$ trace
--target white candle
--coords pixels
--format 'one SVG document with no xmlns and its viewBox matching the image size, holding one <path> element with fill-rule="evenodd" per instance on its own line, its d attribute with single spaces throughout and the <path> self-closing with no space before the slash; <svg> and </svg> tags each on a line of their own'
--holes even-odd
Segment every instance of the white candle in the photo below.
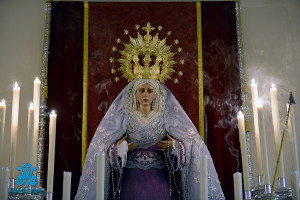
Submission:
<svg viewBox="0 0 300 200">
<path fill-rule="evenodd" d="M 105 171 L 105 153 L 101 153 L 100 155 L 97 155 L 97 174 L 96 195 L 96 200 L 104 200 L 104 189 Z"/>
<path fill-rule="evenodd" d="M 244 116 L 241 111 L 239 113 L 238 117 L 237 115 L 238 121 L 239 136 L 241 152 L 242 160 L 243 173 L 244 181 L 244 190 L 246 191 L 250 191 L 251 188 L 250 187 L 249 168 L 248 161 L 247 147 L 246 140 L 245 126 L 244 121 Z"/>
<path fill-rule="evenodd" d="M 279 153 L 281 140 L 280 123 L 278 107 L 277 92 L 277 88 L 275 88 L 274 84 L 272 84 L 272 88 L 270 88 L 271 105 L 272 111 L 272 119 L 274 130 L 275 143 L 277 154 L 278 155 Z M 284 172 L 284 168 L 283 153 L 281 153 L 278 170 L 278 178 L 283 178 L 285 177 Z"/>
<path fill-rule="evenodd" d="M 18 127 L 19 107 L 20 88 L 16 82 L 15 85 L 13 89 L 12 108 L 11 121 L 11 133 L 10 137 L 11 141 L 10 158 L 10 178 L 15 178 L 15 168 L 16 150 L 17 139 Z"/>
<path fill-rule="evenodd" d="M 47 192 L 49 193 L 53 193 L 53 187 L 54 171 L 55 153 L 55 147 L 56 129 L 56 120 L 57 116 L 53 110 L 51 114 L 50 112 L 49 132 L 49 149 L 48 160 L 48 164 L 47 183 Z"/>
<path fill-rule="evenodd" d="M 71 186 L 71 179 L 72 173 L 70 172 L 65 172 L 64 170 L 63 186 L 63 195 L 62 200 L 70 200 Z"/>
<path fill-rule="evenodd" d="M 242 183 L 242 174 L 239 172 L 237 172 L 233 174 L 234 182 L 234 199 L 237 200 L 243 200 L 243 196 Z"/>
<path fill-rule="evenodd" d="M 0 166 L 1 168 L 4 163 L 3 154 L 4 138 L 5 122 L 6 106 L 5 102 L 3 99 L 0 103 Z"/>
<path fill-rule="evenodd" d="M 39 117 L 40 99 L 40 87 L 41 83 L 38 77 L 36 77 L 36 79 L 34 81 L 34 86 L 33 99 L 33 103 L 35 108 L 34 115 L 34 132 L 33 155 L 33 166 L 36 166 L 37 162 L 37 154 L 38 142 L 39 124 Z"/>
<path fill-rule="evenodd" d="M 263 164 L 264 174 L 264 180 L 266 185 L 270 185 L 270 178 L 269 171 L 268 156 L 267 149 L 266 136 L 264 122 L 263 107 L 262 103 L 258 101 L 257 106 L 258 115 L 259 127 L 260 138 L 261 146 L 261 154 Z"/>
<path fill-rule="evenodd" d="M 291 181 L 292 195 L 292 199 L 294 200 L 298 200 L 300 199 L 299 190 L 299 175 L 298 171 L 292 171 L 291 174 Z"/>
<path fill-rule="evenodd" d="M 8 167 L 4 167 L 2 168 L 1 169 L 1 174 L 0 178 L 1 176 L 0 187 L 0 199 L 6 200 L 7 198 L 8 200 L 8 184 L 10 171 Z"/>
<path fill-rule="evenodd" d="M 28 109 L 28 123 L 27 140 L 27 163 L 31 163 L 29 164 L 33 165 L 33 152 L 34 134 L 34 118 L 35 106 L 34 108 L 33 103 L 31 103 Z"/>
<path fill-rule="evenodd" d="M 105 170 L 105 153 L 101 153 L 101 154 L 97 156 L 97 183 L 96 188 L 97 186 L 96 200 L 104 200 L 104 188 Z"/>
<path fill-rule="evenodd" d="M 292 104 L 290 107 L 290 112 L 288 124 L 289 133 L 289 137 L 291 142 L 292 152 L 293 159 L 292 160 L 292 170 L 294 171 L 298 171 L 299 173 L 299 162 L 298 158 L 297 143 L 296 133 L 295 124 L 294 109 L 295 105 Z M 287 110 L 288 108 L 289 104 L 288 106 L 287 104 Z"/>
<path fill-rule="evenodd" d="M 200 156 L 200 199 L 203 200 L 208 200 L 208 180 L 207 163 L 207 157 L 205 154 L 204 156 Z"/>
<path fill-rule="evenodd" d="M 257 88 L 257 84 L 253 78 L 251 85 L 252 103 L 254 123 L 254 127 L 256 146 L 257 162 L 258 172 L 258 176 L 263 175 L 262 161 L 261 156 L 261 148 L 259 132 L 258 117 L 257 108 L 258 94 Z"/>
</svg>

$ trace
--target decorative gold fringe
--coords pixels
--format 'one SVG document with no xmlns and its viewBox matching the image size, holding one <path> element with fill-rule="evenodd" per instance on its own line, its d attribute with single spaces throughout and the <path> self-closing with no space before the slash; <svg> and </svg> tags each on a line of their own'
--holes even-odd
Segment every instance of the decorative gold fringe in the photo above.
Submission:
<svg viewBox="0 0 300 200">
<path fill-rule="evenodd" d="M 241 30 L 241 26 L 240 5 L 240 1 L 238 0 L 235 1 L 238 3 L 238 11 L 239 25 L 240 29 L 239 30 L 241 49 L 241 59 L 243 71 L 243 82 L 244 100 L 246 110 L 245 111 L 245 130 L 248 134 L 251 130 L 250 122 L 249 118 L 248 103 L 246 96 L 247 97 L 249 91 L 248 90 L 247 79 L 245 70 L 244 57 L 244 50 L 242 36 Z"/>
</svg>

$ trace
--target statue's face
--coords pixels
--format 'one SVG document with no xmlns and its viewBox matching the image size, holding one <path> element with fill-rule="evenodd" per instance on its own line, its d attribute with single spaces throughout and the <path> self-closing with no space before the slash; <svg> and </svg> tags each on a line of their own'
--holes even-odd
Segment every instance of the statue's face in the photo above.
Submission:
<svg viewBox="0 0 300 200">
<path fill-rule="evenodd" d="M 146 83 L 146 84 L 141 85 L 137 90 L 137 98 L 140 104 L 140 105 L 145 106 L 151 106 L 151 104 L 155 96 L 155 92 L 154 87 L 149 84 Z"/>
</svg>

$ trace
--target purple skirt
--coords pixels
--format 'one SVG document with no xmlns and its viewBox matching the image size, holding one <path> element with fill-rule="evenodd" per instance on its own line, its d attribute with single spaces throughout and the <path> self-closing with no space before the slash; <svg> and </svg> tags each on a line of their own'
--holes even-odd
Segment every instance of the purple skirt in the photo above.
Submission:
<svg viewBox="0 0 300 200">
<path fill-rule="evenodd" d="M 165 167 L 162 169 L 152 168 L 145 170 L 138 168 L 126 168 L 126 165 L 123 169 L 122 181 L 121 186 L 121 196 L 120 200 L 173 200 L 178 199 L 178 193 L 175 188 L 173 176 L 172 179 L 172 185 L 171 187 L 172 191 L 170 197 L 170 192 L 169 173 L 167 167 Z M 162 153 L 158 151 L 156 147 L 152 146 L 152 147 L 141 150 L 150 150 L 155 151 L 162 155 Z M 110 192 L 109 199 L 113 199 L 112 191 L 112 187 L 110 187 L 111 191 Z M 117 200 L 119 199 L 119 195 L 117 194 L 115 199 Z M 114 184 L 116 189 L 116 179 Z M 116 178 L 115 173 L 114 174 L 114 179 Z M 111 179 L 110 182 L 112 184 Z"/>
<path fill-rule="evenodd" d="M 170 190 L 168 178 L 168 172 L 166 168 L 162 169 L 150 168 L 152 169 L 144 170 L 137 168 L 125 168 L 124 171 L 121 192 L 121 200 L 170 200 L 174 199 L 170 195 Z"/>
</svg>

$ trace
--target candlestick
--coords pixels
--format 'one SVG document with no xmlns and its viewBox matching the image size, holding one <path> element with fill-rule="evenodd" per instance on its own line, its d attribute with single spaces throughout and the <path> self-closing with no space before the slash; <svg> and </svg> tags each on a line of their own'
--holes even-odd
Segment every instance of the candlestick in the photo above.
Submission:
<svg viewBox="0 0 300 200">
<path fill-rule="evenodd" d="M 244 179 L 244 190 L 246 191 L 250 191 L 250 185 L 249 171 L 248 158 L 247 151 L 246 136 L 245 131 L 244 116 L 241 111 L 240 113 L 239 111 L 239 115 L 237 116 L 238 120 L 239 138 L 240 142 L 240 146 L 242 158 L 243 175 Z"/>
<path fill-rule="evenodd" d="M 46 196 L 46 200 L 53 200 L 53 193 L 51 192 L 47 192 Z"/>
<path fill-rule="evenodd" d="M 292 171 L 291 174 L 291 181 L 292 195 L 292 199 L 294 200 L 298 200 L 300 199 L 299 190 L 299 172 L 297 171 Z"/>
<path fill-rule="evenodd" d="M 104 189 L 105 171 L 105 153 L 101 153 L 101 154 L 97 156 L 97 181 L 96 188 L 97 186 L 96 196 L 96 200 L 104 200 Z"/>
<path fill-rule="evenodd" d="M 34 86 L 33 99 L 33 103 L 35 108 L 34 115 L 34 132 L 33 155 L 33 161 L 32 165 L 35 166 L 37 165 L 37 148 L 38 142 L 39 124 L 39 117 L 40 99 L 40 88 L 41 82 L 37 76 L 36 79 L 34 81 Z"/>
<path fill-rule="evenodd" d="M 64 171 L 63 187 L 63 195 L 62 199 L 65 200 L 70 200 L 71 184 L 71 179 L 72 173 L 70 172 L 66 172 Z"/>
<path fill-rule="evenodd" d="M 264 177 L 265 183 L 266 185 L 270 185 L 270 180 L 269 169 L 268 158 L 267 147 L 265 129 L 264 122 L 263 107 L 262 103 L 259 101 L 258 100 L 257 106 L 258 118 L 259 124 L 259 128 L 261 147 L 261 155 L 263 163 L 264 173 Z"/>
<path fill-rule="evenodd" d="M 28 109 L 28 123 L 27 140 L 27 163 L 30 163 L 32 166 L 33 158 L 33 152 L 34 134 L 34 118 L 35 106 L 34 108 L 33 103 L 31 103 Z"/>
<path fill-rule="evenodd" d="M 0 178 L 1 176 L 0 187 L 0 199 L 6 200 L 7 198 L 8 200 L 8 184 L 10 171 L 9 168 L 5 167 L 1 168 L 1 174 Z"/>
<path fill-rule="evenodd" d="M 47 183 L 47 193 L 53 193 L 53 187 L 54 171 L 55 153 L 55 147 L 56 129 L 56 122 L 57 116 L 53 110 L 51 114 L 50 112 L 49 132 L 49 149 L 48 164 Z"/>
<path fill-rule="evenodd" d="M 279 152 L 277 156 L 277 162 L 276 164 L 274 176 L 272 184 L 272 189 L 270 199 L 272 199 L 274 192 L 274 190 L 275 182 L 278 170 L 280 158 L 282 150 L 284 139 L 286 128 L 287 126 L 290 113 L 290 105 L 292 102 L 292 94 L 289 98 L 289 103 L 288 110 L 286 116 L 284 127 L 280 144 Z M 290 189 L 284 191 L 285 189 L 285 188 L 278 188 L 281 190 L 278 194 L 282 197 L 279 198 L 285 199 L 285 198 L 290 196 L 291 193 Z M 284 177 L 281 181 L 279 178 L 279 184 L 284 184 L 285 186 L 285 182 Z"/>
<path fill-rule="evenodd" d="M 272 88 L 270 88 L 271 105 L 272 109 L 272 120 L 274 129 L 274 133 L 276 149 L 277 155 L 279 152 L 281 139 L 280 124 L 278 107 L 277 92 L 277 88 L 275 88 L 274 84 L 272 84 Z M 284 172 L 284 167 L 283 154 L 281 154 L 279 162 L 278 173 L 278 178 L 283 178 L 285 177 Z"/>
<path fill-rule="evenodd" d="M 293 159 L 292 160 L 292 170 L 294 171 L 298 171 L 299 173 L 299 163 L 297 147 L 297 140 L 296 136 L 295 121 L 294 110 L 295 104 L 291 104 L 290 107 L 290 112 L 288 124 L 289 136 L 291 142 L 292 152 Z M 287 110 L 288 108 L 289 104 L 288 106 L 287 104 Z"/>
<path fill-rule="evenodd" d="M 3 153 L 4 139 L 5 122 L 6 106 L 5 102 L 3 99 L 0 103 L 0 166 L 1 168 L 3 164 L 4 165 Z"/>
<path fill-rule="evenodd" d="M 203 200 L 208 200 L 208 180 L 207 163 L 207 156 L 205 155 L 201 156 L 200 157 L 200 199 Z"/>
<path fill-rule="evenodd" d="M 259 130 L 258 120 L 257 105 L 258 97 L 257 84 L 254 79 L 252 79 L 251 88 L 252 99 L 252 103 L 254 123 L 254 127 L 256 146 L 257 160 L 258 174 L 259 176 L 263 175 L 263 171 L 261 153 L 261 146 Z"/>
<path fill-rule="evenodd" d="M 12 108 L 11 127 L 11 136 L 10 134 L 11 140 L 10 159 L 10 178 L 15 178 L 15 167 L 16 149 L 17 140 L 18 126 L 19 108 L 19 107 L 20 88 L 17 83 L 15 83 L 15 85 L 13 89 Z"/>
<path fill-rule="evenodd" d="M 243 196 L 242 183 L 242 174 L 239 172 L 237 172 L 233 174 L 234 182 L 234 199 L 237 200 L 243 200 Z"/>
</svg>

